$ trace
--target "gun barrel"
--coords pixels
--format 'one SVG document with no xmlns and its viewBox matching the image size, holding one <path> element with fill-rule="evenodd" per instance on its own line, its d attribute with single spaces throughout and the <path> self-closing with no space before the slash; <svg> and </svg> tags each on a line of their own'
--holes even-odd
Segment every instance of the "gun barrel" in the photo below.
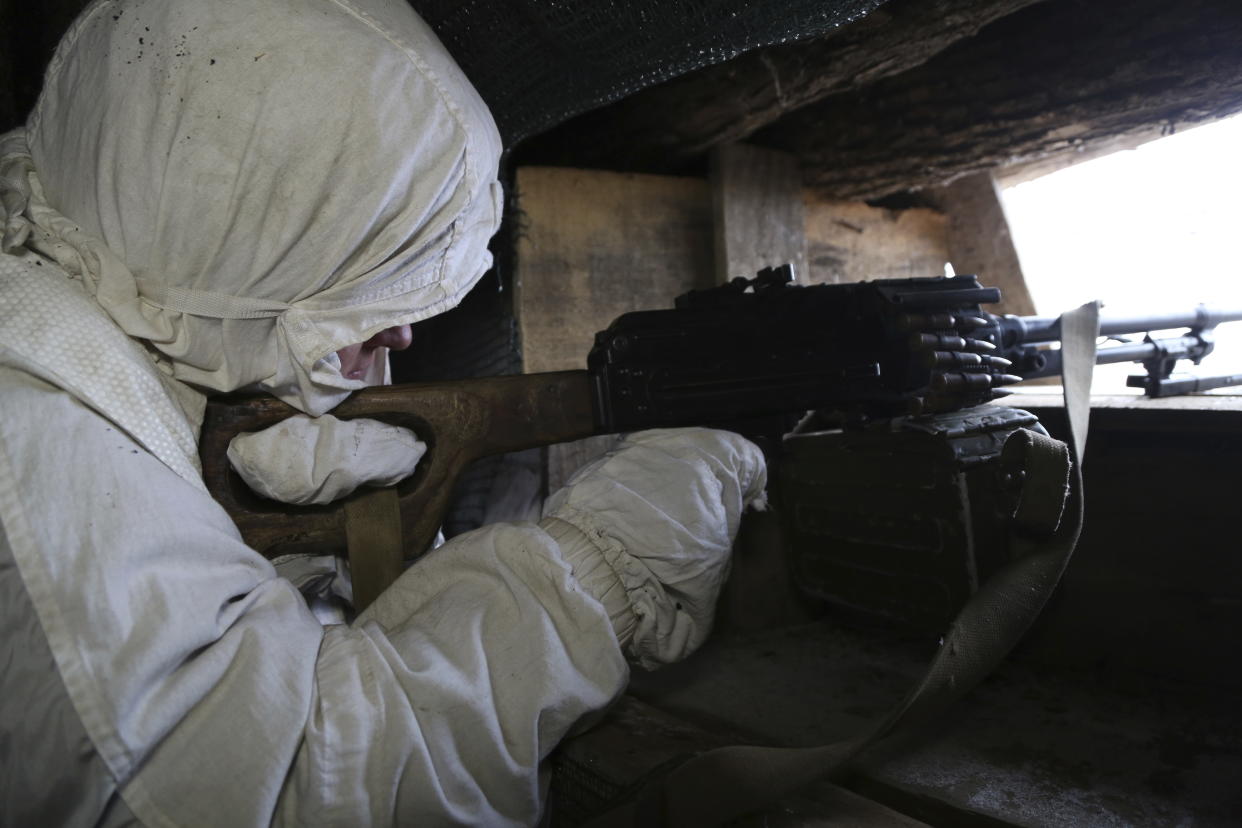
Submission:
<svg viewBox="0 0 1242 828">
<path fill-rule="evenodd" d="M 1095 361 L 1096 365 L 1130 362 L 1142 362 L 1163 353 L 1176 359 L 1188 358 L 1201 343 L 1194 337 L 1178 337 L 1154 342 L 1128 343 L 1099 348 L 1096 353 Z M 1023 369 L 1022 375 L 1025 380 L 1060 375 L 1062 366 L 1061 351 L 1056 349 L 1038 351 L 1040 357 L 1037 364 Z"/>
<path fill-rule="evenodd" d="M 1178 337 L 1154 342 L 1130 343 L 1100 348 L 1096 354 L 1096 364 L 1109 364 L 1127 362 L 1141 362 L 1163 354 L 1179 359 L 1189 357 L 1201 344 L 1196 337 Z"/>
<path fill-rule="evenodd" d="M 1158 313 L 1143 315 L 1100 315 L 1100 335 L 1107 336 L 1180 328 L 1207 330 L 1221 323 L 1242 320 L 1242 309 L 1217 309 L 1201 304 L 1189 311 Z M 1037 343 L 1058 341 L 1060 337 L 1060 317 L 1030 317 L 1004 316 L 1004 320 L 1015 330 L 1017 343 Z"/>
</svg>

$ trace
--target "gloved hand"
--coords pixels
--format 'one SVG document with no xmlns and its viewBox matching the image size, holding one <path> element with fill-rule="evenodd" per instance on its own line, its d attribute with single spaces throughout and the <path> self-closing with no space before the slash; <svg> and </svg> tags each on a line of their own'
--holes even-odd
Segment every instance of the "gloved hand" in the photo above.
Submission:
<svg viewBox="0 0 1242 828">
<path fill-rule="evenodd" d="M 556 540 L 579 583 L 605 606 L 626 656 L 647 670 L 682 659 L 696 649 L 710 632 L 716 600 L 729 568 L 731 548 L 746 506 L 763 508 L 767 469 L 758 447 L 734 433 L 704 429 L 642 431 L 626 438 L 617 449 L 582 468 L 565 486 L 546 500 L 541 525 Z"/>
<path fill-rule="evenodd" d="M 411 430 L 368 419 L 341 420 L 329 414 L 315 418 L 297 415 L 259 432 L 240 434 L 231 441 L 227 453 L 230 463 L 251 489 L 262 495 L 282 502 L 296 504 L 324 504 L 346 496 L 362 485 L 385 486 L 395 484 L 413 473 L 426 448 Z"/>
</svg>

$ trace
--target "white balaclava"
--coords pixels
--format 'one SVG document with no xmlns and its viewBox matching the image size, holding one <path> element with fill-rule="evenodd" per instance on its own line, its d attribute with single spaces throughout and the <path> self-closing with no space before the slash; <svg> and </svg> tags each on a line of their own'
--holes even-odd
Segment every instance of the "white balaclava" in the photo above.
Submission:
<svg viewBox="0 0 1242 828">
<path fill-rule="evenodd" d="M 151 344 L 174 377 L 205 390 L 264 389 L 313 416 L 327 411 L 366 382 L 342 377 L 335 352 L 389 327 L 415 322 L 454 307 L 492 262 L 486 244 L 500 222 L 500 188 L 495 177 L 501 143 L 488 109 L 433 33 L 402 0 L 103 0 L 89 6 L 63 39 L 48 69 L 44 90 L 26 126 L 30 205 L 9 204 L 6 250 L 17 234 L 32 233 L 28 246 L 54 258 L 81 282 L 126 334 Z M 22 157 L 20 132 L 6 137 L 10 174 Z"/>
</svg>

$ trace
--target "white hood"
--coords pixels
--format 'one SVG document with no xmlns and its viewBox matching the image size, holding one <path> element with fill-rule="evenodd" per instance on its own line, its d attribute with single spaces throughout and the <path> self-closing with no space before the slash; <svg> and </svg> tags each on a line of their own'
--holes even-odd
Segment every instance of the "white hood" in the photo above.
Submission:
<svg viewBox="0 0 1242 828">
<path fill-rule="evenodd" d="M 414 322 L 453 308 L 491 263 L 486 244 L 499 223 L 501 207 L 496 172 L 501 142 L 485 105 L 428 27 L 400 0 L 113 0 L 92 4 L 63 39 L 50 65 L 43 93 L 25 131 L 33 166 L 29 204 L 21 211 L 6 191 L 5 250 L 20 238 L 74 273 L 126 334 L 151 342 L 176 378 L 206 389 L 262 388 L 312 415 L 331 408 L 364 382 L 342 378 L 334 352 L 391 326 Z"/>
</svg>

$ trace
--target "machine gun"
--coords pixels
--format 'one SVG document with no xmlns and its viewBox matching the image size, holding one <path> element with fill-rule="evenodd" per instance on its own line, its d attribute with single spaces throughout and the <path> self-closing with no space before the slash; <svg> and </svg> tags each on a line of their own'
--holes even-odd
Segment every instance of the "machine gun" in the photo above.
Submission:
<svg viewBox="0 0 1242 828">
<path fill-rule="evenodd" d="M 1025 469 L 1003 456 L 1007 439 L 1020 428 L 1040 428 L 1033 414 L 1014 408 L 983 404 L 1007 394 L 1015 381 L 1060 374 L 1060 319 L 990 314 L 980 306 L 1000 300 L 999 290 L 980 286 L 974 276 L 793 287 L 788 269 L 774 269 L 727 285 L 678 297 L 676 309 L 624 314 L 598 336 L 588 361 L 601 423 L 619 431 L 666 424 L 711 424 L 753 435 L 783 435 L 774 495 L 782 512 L 788 555 L 799 589 L 834 605 L 917 629 L 942 628 L 980 585 L 1012 560 L 1008 524 L 1022 490 Z M 1240 375 L 1201 379 L 1170 378 L 1178 359 L 1200 360 L 1212 350 L 1212 330 L 1217 323 L 1242 319 L 1242 312 L 1209 311 L 1201 306 L 1188 314 L 1101 318 L 1101 334 L 1112 336 L 1188 326 L 1184 335 L 1098 349 L 1097 363 L 1139 361 L 1149 373 L 1130 379 L 1153 397 L 1242 382 Z M 790 414 L 813 410 L 792 435 Z"/>
<path fill-rule="evenodd" d="M 1008 408 L 984 406 L 1016 381 L 1055 372 L 1055 352 L 1033 347 L 1056 339 L 1056 320 L 994 316 L 979 307 L 1000 299 L 999 290 L 981 286 L 974 276 L 902 279 L 838 285 L 794 286 L 788 265 L 709 290 L 679 296 L 674 309 L 627 313 L 597 335 L 586 370 L 383 387 L 359 391 L 333 411 L 339 418 L 372 417 L 413 428 L 429 447 L 414 476 L 397 486 L 406 559 L 424 553 L 438 529 L 459 471 L 479 457 L 602 434 L 665 426 L 710 425 L 731 428 L 752 436 L 783 434 L 810 409 L 841 412 L 847 425 L 940 434 L 966 466 L 997 457 L 1005 434 L 1034 422 L 1034 416 Z M 233 397 L 210 401 L 200 444 L 206 485 L 233 518 L 249 545 L 270 556 L 301 549 L 343 550 L 346 534 L 344 510 L 359 494 L 331 506 L 288 506 L 253 494 L 226 463 L 227 442 L 239 432 L 259 430 L 298 412 L 276 399 Z M 1193 331 L 1179 340 L 1196 361 L 1210 349 L 1209 327 L 1220 321 L 1242 319 L 1242 314 L 1199 311 L 1190 316 Z M 1151 386 L 1163 391 L 1176 344 L 1149 342 L 1124 352 L 1160 369 Z M 1162 316 L 1102 326 L 1105 333 L 1162 328 L 1183 317 Z"/>
<path fill-rule="evenodd" d="M 1000 316 L 985 312 L 979 306 L 1000 301 L 999 289 L 980 286 L 975 276 L 883 280 L 850 284 L 793 287 L 791 267 L 763 270 L 755 279 L 736 279 L 728 285 L 678 296 L 675 309 L 628 313 L 599 334 L 588 359 L 601 426 L 619 431 L 659 425 L 721 422 L 744 423 L 760 414 L 826 409 L 844 413 L 848 423 L 961 410 L 1006 395 L 1005 385 L 1060 374 L 1060 351 L 1046 346 L 1060 341 L 1059 318 Z M 1107 336 L 1189 327 L 1184 336 L 1102 348 L 1096 363 L 1142 362 L 1148 375 L 1130 380 L 1153 397 L 1242 383 L 1242 374 L 1184 380 L 1170 378 L 1175 364 L 1185 358 L 1197 363 L 1213 349 L 1212 331 L 1217 324 L 1242 319 L 1242 311 L 1211 311 L 1202 305 L 1190 312 L 1136 317 L 1102 317 L 1100 334 Z"/>
</svg>

